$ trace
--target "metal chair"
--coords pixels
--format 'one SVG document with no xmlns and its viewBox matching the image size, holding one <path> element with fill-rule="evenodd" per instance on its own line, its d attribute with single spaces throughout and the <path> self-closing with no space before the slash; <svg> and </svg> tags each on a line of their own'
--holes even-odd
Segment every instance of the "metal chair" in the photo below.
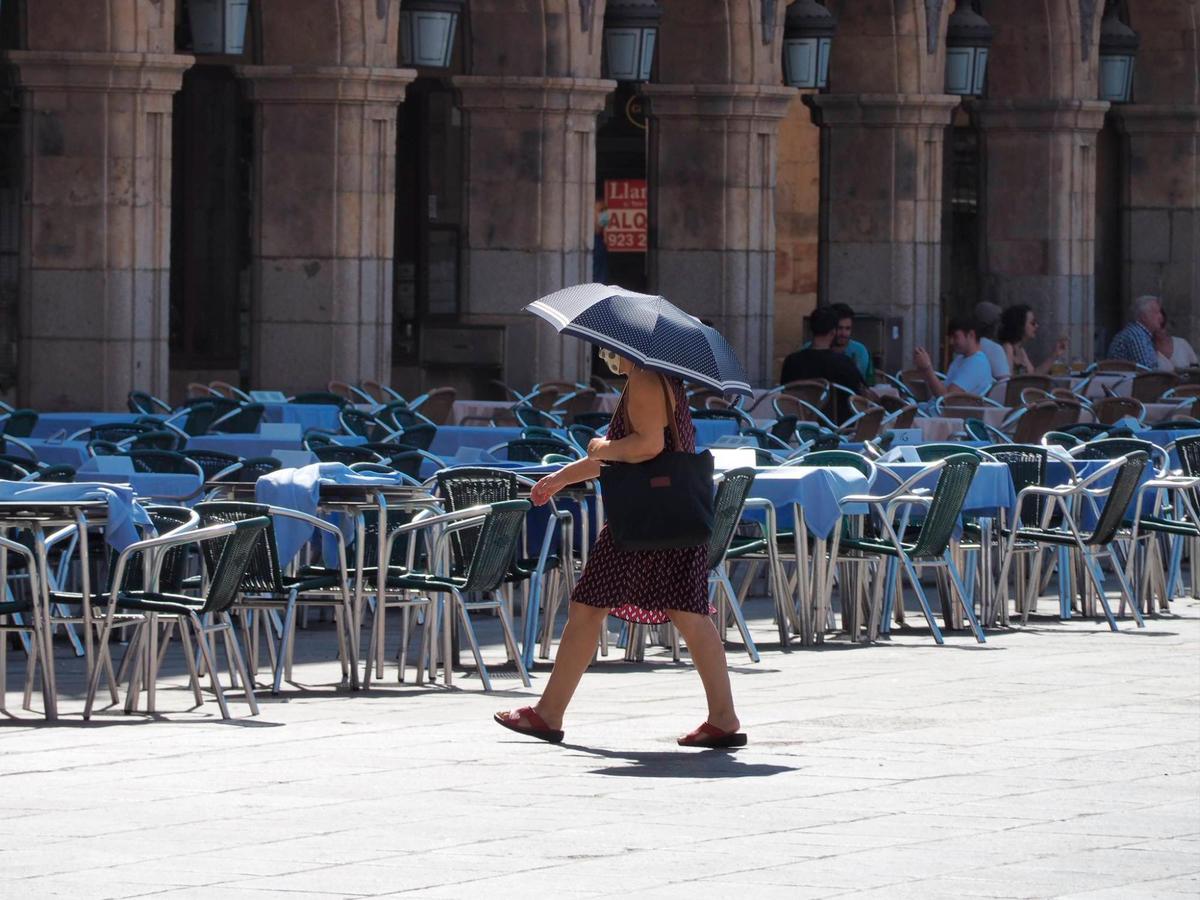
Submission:
<svg viewBox="0 0 1200 900">
<path fill-rule="evenodd" d="M 1027 374 L 1023 374 L 1010 377 L 1005 383 L 1004 405 L 1008 407 L 1015 407 L 1024 404 L 1023 391 L 1030 388 L 1039 390 L 1048 394 L 1054 387 L 1053 379 L 1049 375 Z"/>
<path fill-rule="evenodd" d="M 511 461 L 538 463 L 548 454 L 562 454 L 578 460 L 582 455 L 576 447 L 567 441 L 555 438 L 523 438 L 497 444 L 487 449 L 488 454 Z"/>
<path fill-rule="evenodd" d="M 1092 405 L 1093 414 L 1097 422 L 1104 425 L 1112 425 L 1127 417 L 1133 418 L 1140 424 L 1144 422 L 1145 414 L 1145 408 L 1142 402 L 1131 397 L 1106 397 L 1095 400 Z"/>
<path fill-rule="evenodd" d="M 410 404 L 410 408 L 418 411 L 429 421 L 436 425 L 444 425 L 449 423 L 450 416 L 457 393 L 454 387 L 438 387 L 414 399 Z"/>
<path fill-rule="evenodd" d="M 0 431 L 3 435 L 20 438 L 27 438 L 31 436 L 39 417 L 38 413 L 31 409 L 16 409 L 4 415 L 0 415 Z"/>
<path fill-rule="evenodd" d="M 6 683 L 8 634 L 16 633 L 23 638 L 26 649 L 26 672 L 22 708 L 29 711 L 32 707 L 32 690 L 35 672 L 40 662 L 42 672 L 41 687 L 46 708 L 53 711 L 56 703 L 50 698 L 53 682 L 46 668 L 54 665 L 53 650 L 50 635 L 46 628 L 46 618 L 41 608 L 43 594 L 36 557 L 30 548 L 19 542 L 0 537 L 0 588 L 8 587 L 10 572 L 9 553 L 21 558 L 26 574 L 26 583 L 23 590 L 19 589 L 9 594 L 7 600 L 0 594 L 0 712 L 6 711 Z"/>
<path fill-rule="evenodd" d="M 882 537 L 843 537 L 833 562 L 844 561 L 864 565 L 890 558 L 897 559 L 910 582 L 936 642 L 941 645 L 944 641 L 918 576 L 918 568 L 933 566 L 945 568 L 977 642 L 984 643 L 985 639 L 949 546 L 972 480 L 981 460 L 980 455 L 960 452 L 940 458 L 886 495 L 856 495 L 845 498 L 845 504 L 868 504 L 883 530 Z M 882 599 L 885 579 L 877 572 L 870 610 L 869 637 L 877 637 L 881 620 L 886 614 Z M 924 516 L 911 541 L 905 541 L 907 515 L 898 515 L 916 505 L 926 506 Z M 939 475 L 933 494 L 913 492 L 913 485 L 935 472 Z"/>
<path fill-rule="evenodd" d="M 1131 381 L 1130 388 L 1130 396 L 1143 403 L 1150 403 L 1159 401 L 1164 394 L 1173 389 L 1178 388 L 1182 381 L 1179 376 L 1171 372 L 1142 372 L 1135 375 Z"/>
<path fill-rule="evenodd" d="M 217 417 L 209 426 L 209 432 L 214 433 L 239 434 L 250 434 L 258 431 L 265 413 L 265 406 L 260 403 L 245 403 L 237 408 Z"/>
<path fill-rule="evenodd" d="M 348 465 L 360 462 L 382 462 L 384 457 L 372 450 L 359 446 L 330 444 L 316 447 L 311 450 L 319 462 L 339 462 Z"/>
<path fill-rule="evenodd" d="M 173 411 L 171 406 L 164 401 L 145 391 L 131 390 L 127 396 L 127 407 L 131 413 L 150 415 L 170 415 Z"/>
</svg>

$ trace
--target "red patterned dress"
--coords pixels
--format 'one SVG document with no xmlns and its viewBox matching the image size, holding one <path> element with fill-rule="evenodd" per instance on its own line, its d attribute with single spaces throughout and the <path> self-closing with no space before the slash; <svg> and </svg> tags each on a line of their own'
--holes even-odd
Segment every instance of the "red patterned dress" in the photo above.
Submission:
<svg viewBox="0 0 1200 900">
<path fill-rule="evenodd" d="M 571 599 L 590 606 L 610 609 L 612 615 L 633 623 L 654 624 L 668 621 L 667 609 L 708 615 L 713 612 L 708 601 L 707 546 L 645 551 L 627 551 L 618 549 L 606 525 L 599 533 Z M 667 377 L 675 399 L 675 419 L 682 450 L 695 453 L 695 431 L 682 382 Z M 607 435 L 608 439 L 617 440 L 629 434 L 623 402 L 614 414 Z M 664 428 L 665 450 L 676 450 L 670 428 Z"/>
</svg>

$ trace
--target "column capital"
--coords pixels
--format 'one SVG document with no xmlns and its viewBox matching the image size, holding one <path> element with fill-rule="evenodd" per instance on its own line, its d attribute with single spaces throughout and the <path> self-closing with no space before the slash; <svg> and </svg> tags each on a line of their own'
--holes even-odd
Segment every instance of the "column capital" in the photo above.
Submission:
<svg viewBox="0 0 1200 900">
<path fill-rule="evenodd" d="M 404 99 L 407 86 L 417 77 L 416 70 L 386 67 L 297 66 L 265 66 L 234 66 L 234 73 L 247 84 L 249 100 L 259 103 L 304 104 L 370 104 L 399 105 Z"/>
<path fill-rule="evenodd" d="M 194 56 L 166 54 L 44 51 L 23 51 L 11 50 L 0 54 L 0 58 L 13 66 L 19 87 L 33 91 L 58 91 L 127 92 L 143 94 L 174 94 L 181 88 L 183 72 L 194 64 Z"/>
<path fill-rule="evenodd" d="M 892 128 L 904 126 L 929 126 L 944 127 L 950 123 L 954 111 L 960 104 L 961 98 L 955 95 L 939 94 L 813 94 L 804 94 L 803 101 L 811 109 L 814 123 L 826 127 L 847 126 Z"/>
<path fill-rule="evenodd" d="M 643 86 L 642 95 L 649 101 L 649 114 L 655 118 L 689 118 L 754 119 L 780 120 L 784 117 L 791 102 L 798 94 L 797 89 L 778 85 L 752 84 L 653 84 Z"/>
<path fill-rule="evenodd" d="M 604 79 L 555 78 L 459 75 L 452 77 L 451 82 L 458 92 L 460 108 L 467 111 L 481 109 L 528 110 L 598 113 L 604 108 L 608 95 L 618 87 L 616 81 Z"/>
<path fill-rule="evenodd" d="M 1154 105 L 1124 104 L 1112 108 L 1111 114 L 1121 132 L 1128 135 L 1153 134 L 1200 135 L 1200 105 Z"/>
<path fill-rule="evenodd" d="M 1111 105 L 1105 101 L 1061 99 L 1040 101 L 1002 100 L 970 100 L 964 105 L 982 130 L 989 131 L 1032 131 L 1036 132 L 1069 131 L 1097 133 L 1103 128 L 1105 115 Z"/>
</svg>

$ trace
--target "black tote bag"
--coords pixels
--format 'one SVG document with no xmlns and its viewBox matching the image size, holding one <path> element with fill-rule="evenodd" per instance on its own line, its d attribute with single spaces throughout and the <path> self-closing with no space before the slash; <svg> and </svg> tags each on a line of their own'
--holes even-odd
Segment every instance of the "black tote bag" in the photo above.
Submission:
<svg viewBox="0 0 1200 900">
<path fill-rule="evenodd" d="M 662 452 L 652 459 L 641 463 L 603 463 L 600 478 L 608 529 L 617 547 L 622 550 L 641 551 L 705 546 L 711 538 L 713 518 L 713 458 L 710 452 L 692 453 L 677 450 Z M 676 448 L 682 447 L 665 382 L 660 376 L 669 424 Z"/>
</svg>

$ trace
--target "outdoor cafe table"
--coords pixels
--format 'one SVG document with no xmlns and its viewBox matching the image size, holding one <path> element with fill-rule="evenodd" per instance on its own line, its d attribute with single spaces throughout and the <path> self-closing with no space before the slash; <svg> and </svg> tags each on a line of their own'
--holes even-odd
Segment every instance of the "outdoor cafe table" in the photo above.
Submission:
<svg viewBox="0 0 1200 900">
<path fill-rule="evenodd" d="M 437 501 L 423 488 L 383 477 L 360 475 L 338 463 L 325 463 L 298 469 L 282 470 L 260 478 L 254 487 L 256 500 L 261 503 L 288 508 L 334 522 L 342 515 L 353 521 L 353 531 L 346 541 L 353 548 L 353 562 L 348 558 L 349 574 L 354 582 L 347 630 L 349 638 L 348 656 L 351 688 L 356 689 L 361 685 L 357 666 L 359 636 L 367 587 L 365 574 L 366 516 L 375 514 L 377 526 L 376 562 L 384 561 L 388 530 L 388 511 L 437 507 Z M 302 521 L 276 519 L 275 529 L 281 567 L 290 564 L 316 530 Z M 381 601 L 380 592 L 386 590 L 386 579 L 377 578 L 374 592 L 377 610 Z M 323 539 L 324 557 L 331 551 L 330 542 Z M 327 566 L 337 565 L 339 561 L 323 558 Z M 344 520 L 339 526 L 345 535 Z"/>
<path fill-rule="evenodd" d="M 132 422 L 137 418 L 137 414 L 129 412 L 54 412 L 40 413 L 31 433 L 32 438 L 49 438 L 60 436 L 64 438 L 95 425 Z"/>
<path fill-rule="evenodd" d="M 69 465 L 77 469 L 85 463 L 88 458 L 87 443 L 83 441 L 53 441 L 36 438 L 22 438 L 21 440 L 28 445 L 35 453 L 39 462 L 49 465 Z"/>
<path fill-rule="evenodd" d="M 336 432 L 341 430 L 339 415 L 342 407 L 332 404 L 315 404 L 280 402 L 263 402 L 264 412 L 262 421 L 270 423 L 284 423 L 299 424 L 302 431 L 317 429 Z"/>
<path fill-rule="evenodd" d="M 795 590 L 784 607 L 799 631 L 802 647 L 822 641 L 828 615 L 833 572 L 829 561 L 837 553 L 842 513 L 842 500 L 848 495 L 864 493 L 869 487 L 867 478 L 856 469 L 848 467 L 818 467 L 789 466 L 756 468 L 755 479 L 750 489 L 749 498 L 768 501 L 775 510 L 776 529 L 795 530 L 795 562 L 797 574 Z M 811 559 L 805 533 L 815 539 Z M 786 646 L 787 622 L 781 624 L 780 634 Z M 781 577 L 775 583 L 786 584 Z M 827 545 L 832 536 L 832 546 Z"/>
<path fill-rule="evenodd" d="M 45 541 L 47 532 L 74 525 L 84 535 L 90 528 L 103 528 L 107 542 L 119 550 L 138 539 L 136 524 L 149 525 L 149 517 L 135 502 L 129 489 L 114 485 L 80 484 L 33 484 L 16 482 L 0 484 L 0 531 L 27 531 L 32 537 L 41 596 L 36 602 L 36 610 L 41 619 L 40 633 L 45 643 L 39 650 L 42 660 L 42 687 L 46 719 L 57 719 L 56 684 L 49 603 L 50 569 Z M 96 661 L 90 606 L 85 602 L 82 613 L 85 630 L 87 669 L 89 680 Z M 82 594 L 86 597 L 94 593 L 90 584 L 89 541 L 85 539 L 78 542 Z"/>
</svg>

